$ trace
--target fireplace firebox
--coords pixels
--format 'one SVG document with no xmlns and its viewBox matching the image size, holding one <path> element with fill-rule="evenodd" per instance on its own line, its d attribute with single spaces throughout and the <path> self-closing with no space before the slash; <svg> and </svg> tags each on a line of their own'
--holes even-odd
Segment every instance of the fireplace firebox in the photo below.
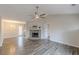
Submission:
<svg viewBox="0 0 79 59">
<path fill-rule="evenodd" d="M 32 37 L 39 37 L 39 33 L 32 33 Z"/>
<path fill-rule="evenodd" d="M 40 38 L 41 36 L 41 31 L 39 30 L 31 30 L 30 33 L 31 38 Z"/>
</svg>

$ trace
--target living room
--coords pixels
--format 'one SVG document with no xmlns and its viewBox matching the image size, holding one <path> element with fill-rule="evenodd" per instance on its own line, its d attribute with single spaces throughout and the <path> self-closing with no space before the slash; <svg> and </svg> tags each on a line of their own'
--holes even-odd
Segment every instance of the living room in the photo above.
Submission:
<svg viewBox="0 0 79 59">
<path fill-rule="evenodd" d="M 20 5 L 21 4 L 15 5 L 17 4 L 13 5 L 6 5 L 2 4 L 4 5 L 0 5 L 1 10 L 0 11 L 0 16 L 1 14 L 0 21 L 0 42 L 1 50 L 0 48 L 1 53 L 0 54 L 3 55 L 17 55 L 15 54 L 21 55 L 19 54 L 24 55 L 24 54 L 26 55 L 30 55 L 28 54 L 33 55 L 71 55 L 75 54 L 73 55 L 79 54 L 79 29 L 78 31 L 79 27 L 79 5 L 77 4 L 30 4 L 26 5 L 28 4 Z"/>
</svg>

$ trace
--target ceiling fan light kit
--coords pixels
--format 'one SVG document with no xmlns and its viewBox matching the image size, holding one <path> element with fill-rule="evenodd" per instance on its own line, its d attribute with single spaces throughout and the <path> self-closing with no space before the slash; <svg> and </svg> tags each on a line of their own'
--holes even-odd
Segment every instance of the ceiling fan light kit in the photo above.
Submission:
<svg viewBox="0 0 79 59">
<path fill-rule="evenodd" d="M 35 18 L 38 19 L 40 17 L 37 15 L 35 15 Z"/>
<path fill-rule="evenodd" d="M 35 15 L 33 19 L 45 18 L 47 15 L 45 13 L 41 14 L 39 14 L 39 6 L 36 6 L 36 10 Z"/>
</svg>

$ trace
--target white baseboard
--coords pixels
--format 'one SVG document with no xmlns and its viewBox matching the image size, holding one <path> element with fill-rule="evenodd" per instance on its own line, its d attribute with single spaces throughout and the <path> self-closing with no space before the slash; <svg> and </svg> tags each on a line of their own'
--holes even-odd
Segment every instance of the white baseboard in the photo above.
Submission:
<svg viewBox="0 0 79 59">
<path fill-rule="evenodd" d="M 79 46 L 67 43 L 65 43 L 61 41 L 57 41 L 51 40 L 51 41 L 55 42 L 66 45 L 79 48 Z"/>
</svg>

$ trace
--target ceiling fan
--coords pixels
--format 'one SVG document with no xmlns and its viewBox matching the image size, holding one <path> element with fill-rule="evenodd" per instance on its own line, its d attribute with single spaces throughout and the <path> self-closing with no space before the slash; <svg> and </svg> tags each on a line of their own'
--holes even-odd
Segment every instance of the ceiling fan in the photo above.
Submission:
<svg viewBox="0 0 79 59">
<path fill-rule="evenodd" d="M 44 18 L 48 15 L 44 13 L 40 14 L 39 13 L 39 6 L 36 6 L 36 10 L 34 14 L 34 18 L 32 19 L 34 19 Z"/>
</svg>

